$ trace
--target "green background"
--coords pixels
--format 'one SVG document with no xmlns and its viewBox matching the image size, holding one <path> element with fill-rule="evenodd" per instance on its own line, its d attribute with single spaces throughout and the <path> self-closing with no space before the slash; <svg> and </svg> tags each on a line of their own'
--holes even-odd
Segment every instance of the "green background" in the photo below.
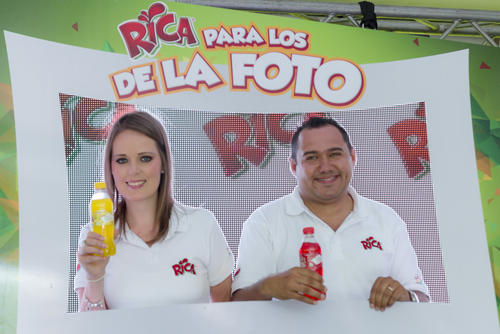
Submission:
<svg viewBox="0 0 500 334">
<path fill-rule="evenodd" d="M 331 57 L 346 57 L 359 64 L 383 62 L 427 56 L 468 48 L 470 52 L 469 66 L 473 125 L 480 190 L 491 262 L 495 281 L 497 304 L 500 311 L 500 49 L 435 39 L 353 28 L 278 17 L 165 2 L 170 11 L 175 11 L 180 16 L 196 17 L 195 25 L 199 39 L 201 27 L 225 25 L 248 25 L 253 22 L 262 33 L 268 25 L 307 31 L 311 34 L 309 54 Z M 77 0 L 19 1 L 0 4 L 0 29 L 61 43 L 93 49 L 125 54 L 126 50 L 116 26 L 126 20 L 137 18 L 140 10 L 147 9 L 153 1 L 131 0 L 115 1 Z M 12 96 L 4 35 L 0 34 L 0 333 L 16 333 L 19 242 L 16 149 Z M 194 49 L 163 45 L 155 58 L 161 58 L 177 55 L 180 60 L 188 61 Z M 207 50 L 201 44 L 200 49 L 210 63 L 227 64 L 227 49 Z M 442 110 L 448 114 L 452 125 L 453 110 Z M 35 63 L 38 55 L 32 54 L 32 58 Z M 409 1 L 404 5 L 414 5 Z"/>
</svg>

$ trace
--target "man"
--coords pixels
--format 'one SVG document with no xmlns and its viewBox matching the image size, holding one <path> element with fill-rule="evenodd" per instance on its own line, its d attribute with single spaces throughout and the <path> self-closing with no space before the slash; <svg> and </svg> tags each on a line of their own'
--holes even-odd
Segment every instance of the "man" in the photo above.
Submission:
<svg viewBox="0 0 500 334">
<path fill-rule="evenodd" d="M 247 300 L 294 299 L 311 304 L 317 303 L 306 294 L 319 300 L 368 299 L 370 307 L 381 310 L 391 306 L 397 301 L 429 301 L 428 290 L 423 280 L 412 245 L 409 240 L 405 224 L 392 209 L 382 204 L 362 197 L 349 185 L 356 160 L 356 153 L 345 130 L 333 119 L 312 117 L 299 127 L 292 138 L 291 145 L 290 169 L 297 181 L 297 186 L 292 193 L 259 208 L 250 216 L 244 225 L 239 247 L 238 267 L 233 282 L 233 300 Z M 299 267 L 299 251 L 302 241 L 302 228 L 313 226 L 316 238 L 322 249 L 323 277 L 311 270 Z"/>
</svg>

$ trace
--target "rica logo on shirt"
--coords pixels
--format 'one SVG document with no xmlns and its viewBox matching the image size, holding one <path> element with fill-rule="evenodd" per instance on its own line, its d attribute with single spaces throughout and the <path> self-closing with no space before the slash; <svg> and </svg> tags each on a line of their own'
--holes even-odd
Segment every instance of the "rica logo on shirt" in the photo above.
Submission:
<svg viewBox="0 0 500 334">
<path fill-rule="evenodd" d="M 382 247 L 380 242 L 376 240 L 371 236 L 365 240 L 362 240 L 361 243 L 363 246 L 365 250 L 370 249 L 373 247 L 376 247 L 382 250 Z"/>
<path fill-rule="evenodd" d="M 194 275 L 196 275 L 194 264 L 189 263 L 187 258 L 184 258 L 184 259 L 178 262 L 178 264 L 174 264 L 172 267 L 176 276 L 181 275 L 182 275 L 186 272 L 189 272 L 193 274 Z"/>
</svg>

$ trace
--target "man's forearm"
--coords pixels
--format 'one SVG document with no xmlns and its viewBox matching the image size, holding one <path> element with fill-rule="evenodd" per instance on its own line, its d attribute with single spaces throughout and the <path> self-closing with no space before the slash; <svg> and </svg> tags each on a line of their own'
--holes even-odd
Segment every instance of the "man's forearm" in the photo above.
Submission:
<svg viewBox="0 0 500 334">
<path fill-rule="evenodd" d="M 269 278 L 259 281 L 252 285 L 245 288 L 239 289 L 233 292 L 231 300 L 235 301 L 239 301 L 260 300 L 271 300 L 273 297 L 265 293 L 265 281 Z"/>
</svg>

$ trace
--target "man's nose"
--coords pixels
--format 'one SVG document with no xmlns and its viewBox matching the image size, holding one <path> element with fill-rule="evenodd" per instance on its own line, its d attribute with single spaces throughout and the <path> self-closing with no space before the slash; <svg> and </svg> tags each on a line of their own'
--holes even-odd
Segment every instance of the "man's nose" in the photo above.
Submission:
<svg viewBox="0 0 500 334">
<path fill-rule="evenodd" d="M 330 158 L 329 160 L 327 156 L 320 156 L 319 161 L 319 168 L 320 172 L 329 171 L 330 171 L 332 167 L 331 168 L 331 163 Z"/>
</svg>

